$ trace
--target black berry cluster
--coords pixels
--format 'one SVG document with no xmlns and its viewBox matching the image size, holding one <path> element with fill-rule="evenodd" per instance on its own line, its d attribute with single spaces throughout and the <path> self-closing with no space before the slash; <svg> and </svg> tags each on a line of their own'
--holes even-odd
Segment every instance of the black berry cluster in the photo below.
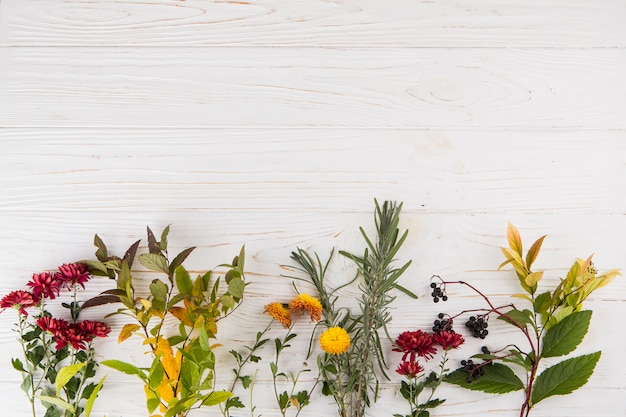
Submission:
<svg viewBox="0 0 626 417">
<path fill-rule="evenodd" d="M 443 331 L 454 333 L 454 330 L 452 329 L 453 321 L 451 318 L 444 318 L 447 316 L 443 313 L 439 313 L 436 319 L 433 324 L 432 331 L 436 333 Z"/>
<path fill-rule="evenodd" d="M 433 282 L 429 285 L 432 289 L 431 296 L 432 296 L 435 303 L 439 302 L 440 299 L 444 301 L 448 301 L 448 297 L 445 291 L 445 287 L 441 286 L 443 285 Z"/>
<path fill-rule="evenodd" d="M 469 383 L 481 377 L 485 373 L 482 369 L 482 364 L 478 364 L 473 362 L 470 358 L 469 360 L 461 360 L 461 364 L 464 370 L 467 374 L 466 382 Z"/>
<path fill-rule="evenodd" d="M 465 324 L 465 325 L 470 331 L 474 337 L 483 339 L 487 336 L 488 332 L 487 328 L 488 324 L 487 316 L 478 315 L 480 316 L 471 316 Z"/>
</svg>

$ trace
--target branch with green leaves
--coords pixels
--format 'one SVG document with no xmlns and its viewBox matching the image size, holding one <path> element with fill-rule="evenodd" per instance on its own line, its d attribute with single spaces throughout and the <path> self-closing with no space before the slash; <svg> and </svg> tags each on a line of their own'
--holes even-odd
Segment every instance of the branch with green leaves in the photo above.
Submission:
<svg viewBox="0 0 626 417">
<path fill-rule="evenodd" d="M 621 272 L 612 270 L 599 274 L 593 265 L 591 256 L 586 259 L 577 259 L 557 286 L 551 290 L 540 290 L 539 285 L 543 277 L 543 271 L 533 271 L 532 266 L 540 251 L 545 235 L 536 240 L 524 256 L 521 237 L 518 230 L 509 223 L 507 234 L 508 248 L 501 248 L 505 258 L 500 268 L 510 264 L 513 268 L 521 286 L 526 293 L 512 295 L 527 302 L 528 308 L 518 308 L 512 303 L 506 306 L 494 306 L 487 296 L 471 285 L 464 281 L 452 282 L 442 281 L 441 285 L 452 284 L 465 285 L 484 299 L 488 306 L 479 316 L 471 316 L 465 325 L 478 337 L 485 338 L 486 319 L 492 315 L 518 329 L 523 335 L 528 347 L 523 349 L 514 344 L 495 351 L 483 347 L 483 352 L 462 363 L 462 367 L 446 376 L 446 381 L 469 389 L 492 393 L 503 393 L 521 390 L 525 393 L 519 417 L 526 417 L 539 402 L 554 395 L 566 395 L 583 386 L 591 376 L 601 355 L 600 351 L 566 359 L 544 369 L 541 365 L 543 359 L 561 357 L 572 353 L 582 342 L 589 328 L 592 315 L 591 311 L 582 309 L 583 303 L 592 292 L 610 283 Z M 515 367 L 525 375 L 525 380 L 520 379 L 514 371 Z M 432 294 L 441 294 L 441 287 L 436 286 Z"/>
<path fill-rule="evenodd" d="M 230 264 L 223 264 L 218 267 L 227 268 L 223 281 L 221 277 L 214 279 L 212 271 L 199 275 L 193 280 L 183 264 L 195 247 L 186 248 L 170 260 L 167 249 L 168 225 L 161 234 L 159 241 L 147 227 L 148 253 L 139 254 L 138 260 L 146 269 L 164 274 L 165 279 L 154 279 L 149 285 L 149 296 L 141 295 L 136 289 L 136 279 L 130 271 L 140 242 L 135 242 L 122 258 L 108 255 L 107 247 L 97 235 L 94 241 L 97 248 L 96 260 L 86 261 L 93 273 L 108 276 L 116 281 L 116 287 L 89 301 L 90 306 L 117 301 L 123 305 L 113 314 L 127 316 L 133 321 L 124 325 L 118 337 L 120 343 L 134 335 L 140 335 L 152 356 L 152 362 L 150 368 L 140 368 L 130 363 L 117 360 L 105 360 L 103 364 L 117 370 L 137 377 L 143 382 L 148 412 L 155 417 L 157 410 L 165 417 L 184 417 L 193 409 L 221 404 L 233 395 L 228 391 L 214 389 L 216 375 L 216 364 L 214 350 L 218 345 L 210 341 L 216 338 L 218 329 L 217 322 L 235 309 L 242 300 L 246 284 L 244 280 L 244 265 L 245 253 L 243 248 Z M 173 328 L 164 328 L 169 318 L 179 323 Z"/>
</svg>

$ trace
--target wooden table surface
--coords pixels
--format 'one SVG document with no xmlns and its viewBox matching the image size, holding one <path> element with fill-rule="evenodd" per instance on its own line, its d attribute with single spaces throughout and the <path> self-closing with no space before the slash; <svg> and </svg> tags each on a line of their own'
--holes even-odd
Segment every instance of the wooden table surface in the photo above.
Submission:
<svg viewBox="0 0 626 417">
<path fill-rule="evenodd" d="M 189 259 L 191 269 L 205 270 L 232 259 L 242 245 L 246 245 L 247 296 L 240 309 L 220 323 L 219 341 L 228 347 L 217 353 L 224 385 L 231 375 L 228 348 L 250 343 L 267 322 L 262 306 L 272 301 L 287 301 L 295 294 L 290 280 L 280 276 L 297 246 L 327 254 L 331 248 L 361 250 L 360 226 L 372 231 L 374 199 L 404 202 L 401 224 L 410 234 L 398 258 L 413 263 L 400 282 L 420 296 L 417 301 L 399 293 L 389 333 L 428 327 L 442 307 L 429 300 L 428 278 L 433 274 L 470 281 L 498 301 L 520 289 L 510 269 L 499 270 L 508 221 L 518 226 L 526 243 L 548 234 L 536 268 L 545 269 L 545 285 L 555 285 L 576 258 L 593 255 L 600 271 L 626 266 L 626 3 L 622 0 L 435 0 L 273 0 L 227 1 L 191 0 L 0 0 L 0 240 L 1 294 L 23 287 L 33 272 L 53 269 L 62 263 L 93 257 L 93 235 L 97 232 L 116 254 L 144 236 L 146 225 L 157 231 L 169 224 L 171 252 L 190 246 L 199 247 Z M 626 368 L 625 351 L 626 283 L 622 276 L 590 297 L 585 306 L 594 312 L 590 331 L 576 353 L 604 352 L 589 384 L 570 396 L 548 398 L 533 411 L 533 417 L 626 416 Z M 488 395 L 444 385 L 438 394 L 449 400 L 430 415 L 517 417 L 523 394 Z M 109 376 L 91 415 L 113 417 L 147 417 L 143 389 L 138 380 L 111 370 L 99 369 Z M 9 359 L 20 352 L 12 328 L 14 312 L 0 313 L 0 400 L 6 416 L 27 417 L 29 408 Z M 138 339 L 118 345 L 115 339 L 125 320 L 109 318 L 115 336 L 97 345 L 99 360 L 113 357 L 145 362 Z M 397 391 L 399 375 L 392 375 L 368 415 L 379 417 L 408 412 Z M 279 416 L 271 399 L 268 350 L 254 392 L 258 415 Z M 312 405 L 302 410 L 301 417 L 334 416 L 333 402 L 316 391 Z M 303 323 L 287 362 L 297 364 L 304 357 L 312 324 Z M 481 299 L 458 288 L 444 307 L 449 310 L 471 308 Z M 338 258 L 332 265 L 334 283 L 349 280 L 353 272 L 347 260 Z M 495 324 L 488 344 L 505 344 L 515 336 L 512 328 Z M 91 282 L 85 298 L 107 289 L 111 283 L 101 279 Z M 113 309 L 104 305 L 85 313 L 97 318 Z M 220 416 L 218 409 L 207 409 L 192 416 Z M 345 299 L 358 295 L 355 286 L 342 291 Z M 389 362 L 396 363 L 400 354 L 389 352 Z"/>
</svg>

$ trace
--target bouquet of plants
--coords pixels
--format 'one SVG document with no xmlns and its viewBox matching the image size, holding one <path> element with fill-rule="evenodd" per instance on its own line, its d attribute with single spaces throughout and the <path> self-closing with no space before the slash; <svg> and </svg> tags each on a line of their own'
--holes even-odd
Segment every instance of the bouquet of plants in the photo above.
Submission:
<svg viewBox="0 0 626 417">
<path fill-rule="evenodd" d="M 88 267 L 81 263 L 62 264 L 56 271 L 47 271 L 33 274 L 31 280 L 26 283 L 27 289 L 14 290 L 0 300 L 1 309 L 12 308 L 17 312 L 17 321 L 14 329 L 22 351 L 22 358 L 12 358 L 12 365 L 22 376 L 21 387 L 29 401 L 32 417 L 39 416 L 39 408 L 36 403 L 40 402 L 45 412 L 44 417 L 78 417 L 84 414 L 89 417 L 94 403 L 104 383 L 104 378 L 94 382 L 98 363 L 94 358 L 94 342 L 96 338 L 106 338 L 111 330 L 107 324 L 101 321 L 79 320 L 80 313 L 85 306 L 79 299 L 79 295 L 91 277 Z M 63 314 L 54 315 L 50 312 L 53 303 L 58 301 L 67 311 Z"/>
</svg>

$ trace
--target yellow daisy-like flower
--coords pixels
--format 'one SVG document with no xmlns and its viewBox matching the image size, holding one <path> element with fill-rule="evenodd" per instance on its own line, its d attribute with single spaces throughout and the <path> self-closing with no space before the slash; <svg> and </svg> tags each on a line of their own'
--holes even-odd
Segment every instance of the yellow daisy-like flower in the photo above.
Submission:
<svg viewBox="0 0 626 417">
<path fill-rule="evenodd" d="M 319 340 L 321 348 L 326 352 L 330 354 L 341 354 L 347 351 L 347 350 L 350 345 L 350 336 L 344 328 L 337 326 L 328 329 L 322 333 Z"/>
<path fill-rule="evenodd" d="M 264 313 L 266 313 L 276 320 L 282 324 L 284 328 L 288 328 L 291 326 L 291 322 L 290 315 L 287 309 L 283 305 L 283 304 L 278 302 L 274 302 L 269 304 L 264 307 Z"/>
<path fill-rule="evenodd" d="M 317 298 L 313 297 L 308 294 L 298 294 L 289 304 L 289 310 L 298 315 L 298 318 L 306 310 L 309 314 L 312 321 L 316 322 L 321 319 L 322 310 L 322 306 L 320 302 Z"/>
</svg>

